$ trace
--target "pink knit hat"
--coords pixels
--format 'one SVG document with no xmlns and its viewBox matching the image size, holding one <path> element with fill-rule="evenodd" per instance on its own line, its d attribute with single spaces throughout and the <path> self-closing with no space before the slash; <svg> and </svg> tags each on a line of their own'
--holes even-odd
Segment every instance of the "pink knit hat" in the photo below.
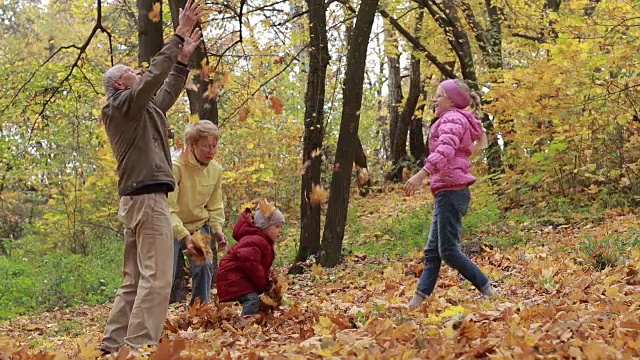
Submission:
<svg viewBox="0 0 640 360">
<path fill-rule="evenodd" d="M 468 107 L 471 103 L 471 99 L 470 95 L 463 93 L 457 85 L 455 80 L 448 79 L 440 83 L 440 85 L 445 92 L 447 96 L 452 102 L 455 107 L 459 109 L 464 109 Z"/>
</svg>

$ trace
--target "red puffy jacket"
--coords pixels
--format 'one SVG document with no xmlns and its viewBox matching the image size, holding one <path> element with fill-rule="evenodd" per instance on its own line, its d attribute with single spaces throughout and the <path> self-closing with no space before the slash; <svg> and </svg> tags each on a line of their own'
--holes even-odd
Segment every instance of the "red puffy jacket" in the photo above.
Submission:
<svg viewBox="0 0 640 360">
<path fill-rule="evenodd" d="M 269 278 L 270 272 L 275 256 L 275 252 L 273 243 L 262 230 L 255 226 L 250 209 L 245 209 L 233 230 L 233 238 L 238 242 L 222 257 L 217 274 L 217 290 L 219 301 L 231 301 L 253 292 L 260 293 L 265 292 Z"/>
</svg>

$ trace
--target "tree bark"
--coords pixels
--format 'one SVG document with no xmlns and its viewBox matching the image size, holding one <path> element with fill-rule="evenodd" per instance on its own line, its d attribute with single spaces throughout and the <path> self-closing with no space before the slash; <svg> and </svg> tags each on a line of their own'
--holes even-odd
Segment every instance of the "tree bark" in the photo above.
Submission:
<svg viewBox="0 0 640 360">
<path fill-rule="evenodd" d="M 395 160 L 393 156 L 394 143 L 396 139 L 396 132 L 399 121 L 399 107 L 401 106 L 403 99 L 400 66 L 400 54 L 398 51 L 398 46 L 397 39 L 388 28 L 385 31 L 385 36 L 390 44 L 392 49 L 387 56 L 388 64 L 388 92 L 389 132 L 389 149 L 391 149 L 392 157 Z"/>
<path fill-rule="evenodd" d="M 161 0 L 137 0 L 138 14 L 138 35 L 139 45 L 138 64 L 141 68 L 145 63 L 149 64 L 154 55 L 161 50 L 163 45 L 162 10 Z M 160 4 L 160 20 L 155 22 L 149 18 L 149 14 L 153 9 L 155 3 Z"/>
<path fill-rule="evenodd" d="M 327 267 L 333 267 L 341 261 L 341 253 L 348 210 L 351 174 L 355 153 L 354 145 L 357 139 L 362 101 L 367 49 L 375 15 L 379 0 L 363 0 L 360 4 L 347 55 L 347 61 L 344 84 L 344 100 L 341 118 L 341 123 L 332 178 L 327 215 L 322 242 L 321 265 Z"/>
<path fill-rule="evenodd" d="M 411 69 L 409 91 L 406 102 L 401 112 L 398 116 L 397 122 L 391 149 L 392 153 L 393 165 L 391 172 L 387 177 L 390 181 L 400 181 L 402 178 L 402 173 L 408 161 L 407 148 L 407 137 L 412 121 L 414 117 L 417 105 L 421 92 L 421 84 L 420 61 L 416 56 L 412 54 L 411 59 Z M 417 37 L 420 31 L 424 12 L 420 12 L 415 26 L 414 33 Z"/>
<path fill-rule="evenodd" d="M 424 127 L 423 120 L 423 115 L 426 104 L 426 98 L 424 102 L 416 108 L 415 114 L 411 122 L 409 132 L 409 144 L 410 152 L 416 166 L 422 167 L 427 156 L 427 147 L 426 149 L 423 128 Z M 421 93 L 424 94 L 424 83 L 421 81 Z"/>
<path fill-rule="evenodd" d="M 308 14 L 310 39 L 311 43 L 308 55 L 309 63 L 309 69 L 307 77 L 307 87 L 305 95 L 305 126 L 303 140 L 303 165 L 304 171 L 302 175 L 300 215 L 301 220 L 300 243 L 295 261 L 305 261 L 310 255 L 319 253 L 320 247 L 321 209 L 320 204 L 311 204 L 310 197 L 314 185 L 320 185 L 322 156 L 313 156 L 314 151 L 321 149 L 324 135 L 324 114 L 326 73 L 329 60 L 325 5 L 323 0 L 307 0 L 309 10 Z"/>
</svg>

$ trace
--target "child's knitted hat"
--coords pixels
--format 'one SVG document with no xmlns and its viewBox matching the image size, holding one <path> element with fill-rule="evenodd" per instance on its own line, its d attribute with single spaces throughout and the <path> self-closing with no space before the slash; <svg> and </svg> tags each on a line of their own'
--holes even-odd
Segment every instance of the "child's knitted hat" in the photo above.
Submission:
<svg viewBox="0 0 640 360">
<path fill-rule="evenodd" d="M 260 208 L 255 212 L 254 219 L 256 227 L 257 227 L 263 230 L 272 225 L 276 224 L 280 222 L 285 223 L 285 217 L 279 209 L 273 207 L 268 211 L 264 211 Z"/>
</svg>

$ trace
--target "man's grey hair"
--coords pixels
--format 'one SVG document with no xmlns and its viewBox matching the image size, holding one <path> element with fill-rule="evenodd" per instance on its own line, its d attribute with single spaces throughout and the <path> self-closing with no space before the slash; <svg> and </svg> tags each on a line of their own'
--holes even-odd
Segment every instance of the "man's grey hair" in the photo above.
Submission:
<svg viewBox="0 0 640 360">
<path fill-rule="evenodd" d="M 113 88 L 113 83 L 117 80 L 127 71 L 128 67 L 122 64 L 119 64 L 112 67 L 104 73 L 103 80 L 104 85 L 107 97 L 109 97 L 115 93 L 118 89 Z"/>
</svg>

